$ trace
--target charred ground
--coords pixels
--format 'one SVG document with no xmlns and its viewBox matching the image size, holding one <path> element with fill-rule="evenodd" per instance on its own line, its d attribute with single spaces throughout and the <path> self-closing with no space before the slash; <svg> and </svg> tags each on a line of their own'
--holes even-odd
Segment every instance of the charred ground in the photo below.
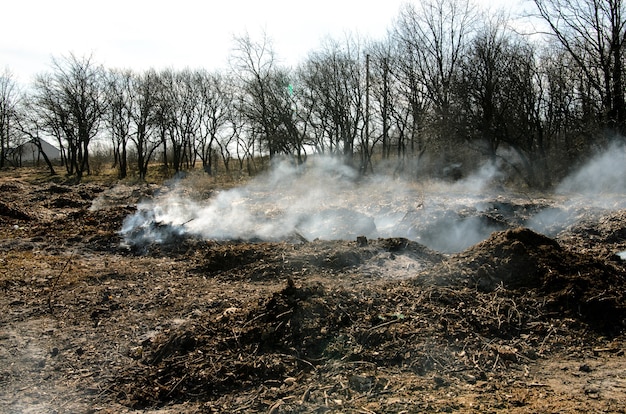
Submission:
<svg viewBox="0 0 626 414">
<path fill-rule="evenodd" d="M 152 185 L 69 184 L 4 172 L 0 181 L 0 346 L 0 404 L 8 412 L 356 412 L 618 412 L 626 410 L 626 376 L 623 371 L 626 310 L 625 262 L 615 253 L 626 250 L 626 210 L 592 210 L 547 237 L 520 226 L 528 213 L 553 208 L 545 199 L 519 201 L 485 198 L 488 207 L 462 213 L 498 225 L 503 229 L 460 253 L 442 254 L 404 238 L 338 241 L 305 241 L 298 237 L 276 242 L 208 241 L 185 235 L 136 249 L 125 245 L 118 234 L 124 219 L 135 211 L 138 200 L 152 197 L 159 189 Z"/>
</svg>

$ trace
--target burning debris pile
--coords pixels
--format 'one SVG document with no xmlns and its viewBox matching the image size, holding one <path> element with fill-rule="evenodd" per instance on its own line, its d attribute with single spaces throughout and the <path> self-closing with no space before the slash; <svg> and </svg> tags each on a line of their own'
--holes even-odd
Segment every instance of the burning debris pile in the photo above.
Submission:
<svg viewBox="0 0 626 414">
<path fill-rule="evenodd" d="M 197 200 L 185 195 L 176 187 L 138 205 L 136 213 L 124 222 L 121 233 L 128 246 L 144 247 L 154 243 L 167 243 L 184 235 L 209 240 L 275 241 L 286 240 L 352 240 L 359 236 L 371 238 L 384 237 L 405 237 L 419 241 L 422 236 L 443 251 L 471 245 L 493 230 L 506 228 L 507 224 L 493 219 L 494 223 L 482 225 L 491 218 L 480 219 L 481 212 L 471 208 L 458 212 L 445 211 L 446 216 L 441 216 L 441 204 L 450 201 L 441 199 L 426 208 L 420 187 L 401 181 L 382 181 L 378 178 L 363 180 L 358 177 L 355 171 L 331 159 L 318 159 L 309 166 L 294 166 L 288 163 L 280 163 L 267 177 L 262 177 L 243 187 L 219 192 L 207 200 Z M 451 246 L 446 246 L 446 241 L 452 241 Z M 461 210 L 466 206 L 456 205 Z"/>
<path fill-rule="evenodd" d="M 402 380 L 405 384 L 436 371 L 435 388 L 460 380 L 473 383 L 497 372 L 536 360 L 547 351 L 578 342 L 575 333 L 560 335 L 550 328 L 558 323 L 565 333 L 582 327 L 603 335 L 620 335 L 626 324 L 626 269 L 616 253 L 626 248 L 626 216 L 623 197 L 611 194 L 611 205 L 590 202 L 572 182 L 561 188 L 578 194 L 529 199 L 521 195 L 490 191 L 484 171 L 462 183 L 418 185 L 396 180 L 360 179 L 348 167 L 323 159 L 307 169 L 283 163 L 269 175 L 241 188 L 222 191 L 207 200 L 195 200 L 172 190 L 139 206 L 136 214 L 126 220 L 121 234 L 129 245 L 148 247 L 182 237 L 214 242 L 196 270 L 206 275 L 236 277 L 258 281 L 287 274 L 287 287 L 264 298 L 247 311 L 226 309 L 207 322 L 193 321 L 145 345 L 142 363 L 130 382 L 118 384 L 129 404 L 139 408 L 196 398 L 215 411 L 227 411 L 242 404 L 252 410 L 300 412 L 362 399 L 375 409 L 404 409 L 415 406 L 373 398 L 387 390 L 403 393 L 392 386 L 392 372 L 412 373 Z M 313 282 L 320 274 L 345 274 L 354 286 L 327 286 Z M 375 367 L 371 369 L 336 367 L 336 361 L 350 361 Z M 576 248 L 598 228 L 602 236 L 582 250 Z M 244 384 L 246 389 L 234 401 L 221 398 Z M 603 259 L 589 253 L 599 251 L 610 252 Z M 237 358 L 234 366 L 214 363 Z M 326 390 L 331 389 L 336 399 L 329 404 Z M 146 385 L 131 389 L 144 380 Z"/>
<path fill-rule="evenodd" d="M 193 188 L 185 188 L 185 182 L 169 186 L 154 197 L 138 204 L 136 213 L 125 220 L 120 233 L 126 245 L 143 251 L 153 244 L 167 244 L 185 237 L 207 240 L 273 241 L 352 240 L 359 236 L 370 238 L 403 237 L 423 244 L 441 253 L 456 253 L 484 240 L 492 233 L 522 226 L 552 237 L 586 217 L 602 215 L 608 210 L 626 207 L 626 196 L 612 193 L 611 205 L 601 204 L 596 196 L 591 203 L 571 179 L 559 191 L 577 190 L 576 195 L 563 195 L 531 200 L 524 195 L 509 192 L 493 184 L 500 175 L 492 168 L 485 168 L 457 183 L 416 183 L 380 177 L 359 177 L 357 172 L 336 160 L 319 157 L 300 167 L 287 162 L 278 163 L 268 175 L 257 178 L 245 186 L 216 192 L 207 199 L 192 198 Z M 577 180 L 585 184 L 586 176 Z"/>
</svg>

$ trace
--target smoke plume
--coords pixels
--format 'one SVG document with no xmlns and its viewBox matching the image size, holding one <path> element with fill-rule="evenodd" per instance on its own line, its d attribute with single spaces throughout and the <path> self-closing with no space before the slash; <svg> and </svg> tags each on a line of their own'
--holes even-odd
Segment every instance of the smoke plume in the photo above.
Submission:
<svg viewBox="0 0 626 414">
<path fill-rule="evenodd" d="M 609 148 L 593 157 L 578 170 L 566 178 L 557 188 L 557 193 L 562 194 L 570 194 L 574 193 L 591 198 L 601 194 L 605 197 L 612 194 L 624 194 L 626 190 L 626 145 L 619 143 L 613 143 Z"/>
<path fill-rule="evenodd" d="M 554 236 L 564 229 L 595 212 L 621 209 L 626 207 L 626 146 L 622 143 L 615 142 L 604 150 L 593 156 L 579 168 L 564 179 L 556 188 L 553 205 L 544 209 L 529 220 L 527 224 L 529 228 L 549 236 Z"/>
<path fill-rule="evenodd" d="M 487 166 L 462 182 L 454 184 L 429 184 L 432 190 L 426 191 L 426 185 L 378 176 L 364 178 L 354 169 L 337 159 L 313 156 L 304 166 L 287 161 L 277 162 L 267 174 L 242 187 L 220 191 L 207 200 L 193 199 L 181 185 L 137 205 L 137 212 L 125 220 L 121 233 L 128 244 L 138 246 L 164 242 L 174 237 L 186 235 L 215 240 L 225 240 L 346 239 L 353 239 L 358 236 L 375 237 L 408 237 L 442 251 L 460 250 L 488 236 L 496 228 L 459 213 L 440 214 L 442 210 L 462 210 L 475 201 L 467 191 L 483 192 L 486 185 L 496 174 L 495 167 Z"/>
<path fill-rule="evenodd" d="M 585 215 L 590 208 L 623 208 L 626 170 L 624 145 L 612 147 L 592 159 L 558 186 L 557 194 L 543 199 L 533 199 L 530 208 L 526 197 L 504 191 L 498 183 L 502 177 L 497 165 L 486 163 L 473 174 L 454 183 L 439 181 L 417 182 L 383 176 L 361 177 L 356 170 L 335 158 L 315 156 L 301 166 L 286 160 L 275 163 L 268 173 L 252 180 L 246 186 L 214 192 L 208 199 L 193 197 L 193 189 L 186 188 L 184 181 L 179 185 L 168 186 L 161 194 L 138 205 L 136 213 L 125 220 L 121 233 L 128 245 L 143 246 L 175 240 L 181 236 L 215 240 L 273 241 L 282 240 L 353 240 L 357 237 L 404 237 L 421 243 L 435 250 L 446 253 L 458 252 L 487 238 L 492 232 L 522 225 L 552 237 Z"/>
</svg>

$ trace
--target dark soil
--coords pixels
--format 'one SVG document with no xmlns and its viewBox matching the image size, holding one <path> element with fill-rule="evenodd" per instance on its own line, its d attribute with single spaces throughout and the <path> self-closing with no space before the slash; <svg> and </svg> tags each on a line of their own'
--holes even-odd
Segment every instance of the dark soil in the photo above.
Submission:
<svg viewBox="0 0 626 414">
<path fill-rule="evenodd" d="M 0 179 L 0 408 L 5 413 L 143 412 L 176 413 L 224 412 L 317 413 L 482 412 L 625 412 L 626 404 L 625 342 L 626 306 L 626 264 L 616 253 L 626 250 L 626 210 L 595 211 L 549 238 L 521 226 L 524 212 L 546 209 L 546 200 L 517 202 L 498 199 L 483 201 L 497 207 L 498 232 L 458 254 L 442 254 L 405 238 L 306 241 L 296 236 L 284 241 L 210 241 L 180 235 L 163 243 L 128 247 L 118 233 L 125 218 L 136 211 L 136 203 L 155 194 L 156 186 L 53 183 L 6 171 Z"/>
</svg>

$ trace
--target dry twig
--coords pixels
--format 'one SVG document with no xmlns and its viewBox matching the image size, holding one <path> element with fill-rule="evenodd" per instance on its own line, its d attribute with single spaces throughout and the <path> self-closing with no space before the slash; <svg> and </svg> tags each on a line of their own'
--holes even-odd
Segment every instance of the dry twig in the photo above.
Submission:
<svg viewBox="0 0 626 414">
<path fill-rule="evenodd" d="M 53 281 L 53 283 L 51 287 L 50 288 L 50 294 L 48 295 L 48 299 L 47 303 L 48 307 L 50 313 L 53 314 L 52 301 L 55 289 L 61 277 L 65 271 L 69 266 L 74 257 L 75 253 L 75 251 L 73 251 L 59 273 Z"/>
</svg>

